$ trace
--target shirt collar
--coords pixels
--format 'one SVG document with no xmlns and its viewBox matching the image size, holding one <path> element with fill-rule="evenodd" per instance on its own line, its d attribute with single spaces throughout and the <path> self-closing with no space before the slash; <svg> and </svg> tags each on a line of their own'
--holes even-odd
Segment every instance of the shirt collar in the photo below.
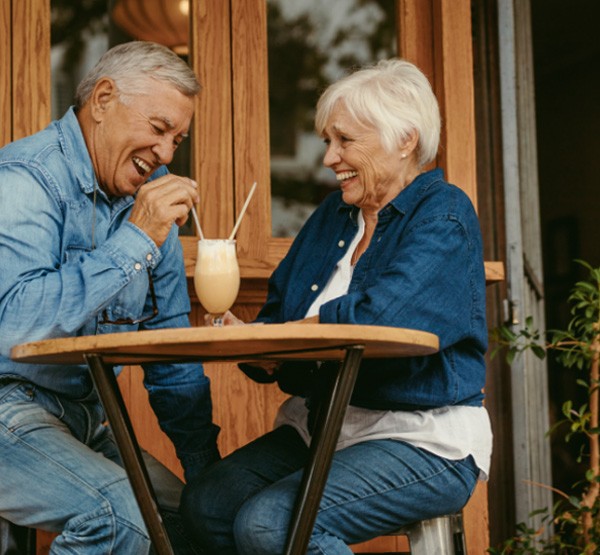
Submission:
<svg viewBox="0 0 600 555">
<path fill-rule="evenodd" d="M 84 193 L 92 193 L 96 179 L 92 163 L 83 134 L 72 105 L 58 123 L 60 145 L 76 177 L 81 189 Z"/>
<path fill-rule="evenodd" d="M 401 191 L 390 203 L 399 213 L 404 214 L 411 210 L 420 200 L 421 198 L 434 183 L 443 180 L 443 171 L 439 168 L 437 168 L 418 175 L 411 184 Z"/>
<path fill-rule="evenodd" d="M 437 168 L 418 175 L 409 186 L 404 189 L 379 212 L 381 213 L 389 207 L 393 208 L 402 215 L 411 210 L 412 208 L 435 182 L 443 180 L 443 171 L 439 168 Z M 358 207 L 345 203 L 341 198 L 338 207 L 338 211 L 349 211 L 352 219 L 356 222 L 356 215 L 358 212 Z"/>
<path fill-rule="evenodd" d="M 116 210 L 121 206 L 130 205 L 133 201 L 133 197 L 129 196 L 123 197 L 110 201 L 105 193 L 98 185 L 92 162 L 83 134 L 81 127 L 75 113 L 74 107 L 72 105 L 58 123 L 60 145 L 75 175 L 82 192 L 86 194 L 93 194 L 95 184 L 97 187 L 97 194 L 111 204 Z"/>
</svg>

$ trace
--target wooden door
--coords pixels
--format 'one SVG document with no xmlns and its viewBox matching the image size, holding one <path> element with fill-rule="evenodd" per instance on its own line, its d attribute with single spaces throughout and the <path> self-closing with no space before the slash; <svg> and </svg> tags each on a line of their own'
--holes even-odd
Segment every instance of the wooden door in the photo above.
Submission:
<svg viewBox="0 0 600 555">
<path fill-rule="evenodd" d="M 499 4 L 499 36 L 502 46 L 499 53 L 500 68 L 504 173 L 505 224 L 507 247 L 507 288 L 509 308 L 509 323 L 516 331 L 525 325 L 525 319 L 530 316 L 542 330 L 545 322 L 544 291 L 542 271 L 540 212 L 530 208 L 539 206 L 533 63 L 533 55 L 531 39 L 531 7 L 529 1 L 502 0 Z M 530 485 L 552 483 L 549 430 L 550 422 L 547 363 L 527 351 L 511 363 L 512 430 L 513 436 L 516 522 L 530 522 L 530 516 L 541 508 L 553 506 L 553 495 L 549 488 Z M 549 536 L 550 530 L 542 526 L 543 515 L 538 514 L 533 517 L 533 527 L 542 527 L 542 535 Z"/>
</svg>

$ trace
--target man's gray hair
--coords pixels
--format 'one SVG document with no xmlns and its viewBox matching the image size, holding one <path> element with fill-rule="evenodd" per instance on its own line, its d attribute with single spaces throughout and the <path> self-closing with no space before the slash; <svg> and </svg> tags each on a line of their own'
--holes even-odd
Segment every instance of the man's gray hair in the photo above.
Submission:
<svg viewBox="0 0 600 555">
<path fill-rule="evenodd" d="M 146 85 L 149 78 L 170 84 L 180 92 L 189 97 L 195 96 L 201 89 L 194 71 L 175 53 L 167 47 L 152 42 L 140 41 L 133 41 L 118 45 L 107 51 L 78 85 L 75 96 L 75 104 L 77 108 L 82 107 L 89 99 L 95 86 L 100 79 L 107 77 L 113 79 L 123 100 L 131 96 L 147 93 Z"/>
<path fill-rule="evenodd" d="M 382 144 L 387 151 L 392 153 L 408 140 L 415 131 L 418 135 L 417 153 L 420 166 L 424 166 L 435 159 L 439 144 L 441 122 L 438 104 L 428 79 L 414 64 L 401 59 L 381 60 L 376 64 L 356 71 L 329 86 L 318 100 L 315 121 L 315 130 L 322 135 L 330 115 L 336 103 L 342 101 L 346 109 L 356 121 L 378 130 Z"/>
</svg>

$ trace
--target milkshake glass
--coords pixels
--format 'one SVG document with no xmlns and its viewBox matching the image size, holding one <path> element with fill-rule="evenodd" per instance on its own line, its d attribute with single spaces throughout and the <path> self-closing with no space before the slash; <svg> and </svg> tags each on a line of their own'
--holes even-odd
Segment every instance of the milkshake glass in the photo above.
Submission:
<svg viewBox="0 0 600 555">
<path fill-rule="evenodd" d="M 231 308 L 237 297 L 240 285 L 240 274 L 236 251 L 236 240 L 222 239 L 203 239 L 198 241 L 198 254 L 195 268 L 194 281 L 195 290 L 202 306 L 213 317 L 213 326 L 223 326 L 223 313 Z"/>
</svg>

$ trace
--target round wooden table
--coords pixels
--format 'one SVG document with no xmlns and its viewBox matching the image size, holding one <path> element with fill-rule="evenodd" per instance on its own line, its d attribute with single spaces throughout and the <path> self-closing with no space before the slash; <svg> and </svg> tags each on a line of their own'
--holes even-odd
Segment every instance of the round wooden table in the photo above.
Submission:
<svg viewBox="0 0 600 555">
<path fill-rule="evenodd" d="M 14 361 L 47 364 L 87 364 L 89 368 L 112 429 L 134 492 L 156 552 L 160 555 L 172 555 L 172 551 L 132 426 L 115 377 L 113 366 L 165 361 L 224 361 L 247 362 L 266 360 L 337 360 L 342 361 L 331 381 L 330 394 L 319 413 L 311 442 L 309 461 L 305 469 L 289 533 L 286 554 L 304 555 L 311 534 L 343 420 L 362 358 L 389 358 L 430 355 L 438 351 L 438 337 L 428 332 L 389 327 L 335 324 L 291 324 L 279 324 L 154 330 L 45 340 L 15 346 L 10 353 Z"/>
</svg>

